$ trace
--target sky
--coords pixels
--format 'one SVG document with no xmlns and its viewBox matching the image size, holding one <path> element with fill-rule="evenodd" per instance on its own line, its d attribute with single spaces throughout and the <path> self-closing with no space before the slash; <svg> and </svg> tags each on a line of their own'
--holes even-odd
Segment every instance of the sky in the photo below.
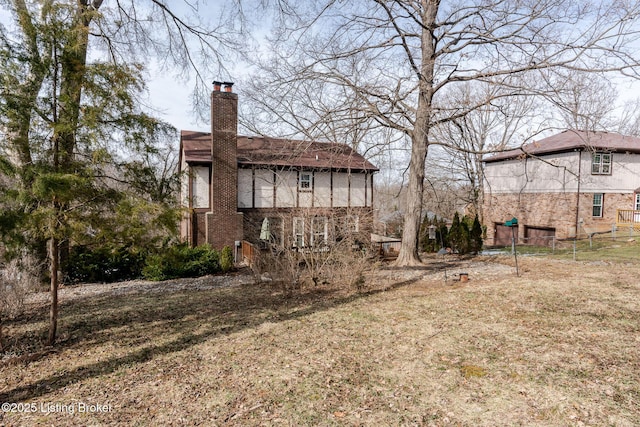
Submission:
<svg viewBox="0 0 640 427">
<path fill-rule="evenodd" d="M 199 123 L 192 109 L 190 96 L 193 84 L 188 81 L 182 81 L 169 73 L 160 74 L 150 69 L 147 84 L 150 107 L 155 108 L 155 114 L 179 130 L 195 130 L 208 131 L 209 123 Z M 618 89 L 621 101 L 632 100 L 640 97 L 640 82 L 632 83 L 628 80 L 619 82 Z M 215 16 L 217 7 L 202 7 L 199 13 L 210 13 Z M 0 24 L 7 24 L 11 22 L 5 14 L 0 13 Z M 228 0 L 217 0 L 208 6 L 218 6 Z M 220 76 L 210 76 L 211 81 L 221 78 Z M 230 72 L 238 75 L 236 82 L 240 79 L 240 72 Z M 236 85 L 235 90 L 240 91 L 240 87 Z"/>
<path fill-rule="evenodd" d="M 148 82 L 149 100 L 153 108 L 157 109 L 156 115 L 179 130 L 208 131 L 208 124 L 204 123 L 197 123 L 196 117 L 192 112 L 192 107 L 190 103 L 190 94 L 192 89 L 189 83 L 177 81 L 174 77 L 165 75 L 155 75 Z"/>
<path fill-rule="evenodd" d="M 198 123 L 197 119 L 192 111 L 192 107 L 190 103 L 190 94 L 193 86 L 188 82 L 180 81 L 171 76 L 164 75 L 156 75 L 151 77 L 148 82 L 149 100 L 152 106 L 157 110 L 157 114 L 160 118 L 169 123 L 179 130 L 209 131 L 209 123 Z M 617 87 L 619 94 L 619 102 L 630 101 L 640 98 L 640 82 L 635 82 L 628 79 L 618 81 Z M 235 85 L 234 90 L 240 89 Z M 238 102 L 242 102 L 241 96 Z M 216 77 L 211 78 L 212 82 Z"/>
</svg>

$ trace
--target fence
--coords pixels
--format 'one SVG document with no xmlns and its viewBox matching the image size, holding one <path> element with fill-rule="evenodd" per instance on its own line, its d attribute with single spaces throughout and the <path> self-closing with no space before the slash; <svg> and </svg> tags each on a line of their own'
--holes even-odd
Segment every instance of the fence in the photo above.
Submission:
<svg viewBox="0 0 640 427">
<path fill-rule="evenodd" d="M 257 261 L 258 253 L 259 255 L 259 250 L 256 246 L 249 242 L 243 240 L 241 243 L 241 249 L 242 261 L 250 266 L 251 266 Z"/>
<path fill-rule="evenodd" d="M 546 237 L 548 244 L 544 245 L 536 245 L 530 244 L 531 240 L 540 243 L 541 236 L 537 236 L 533 238 L 519 238 L 514 245 L 506 245 L 486 251 L 486 254 L 513 253 L 514 249 L 521 255 L 541 255 L 552 254 L 564 257 L 570 257 L 574 260 L 582 259 L 595 261 L 601 258 L 614 258 L 620 261 L 626 261 L 635 262 L 640 260 L 640 232 L 636 229 L 629 230 L 618 226 L 609 231 L 593 232 L 578 238 L 558 239 L 553 236 Z"/>
</svg>

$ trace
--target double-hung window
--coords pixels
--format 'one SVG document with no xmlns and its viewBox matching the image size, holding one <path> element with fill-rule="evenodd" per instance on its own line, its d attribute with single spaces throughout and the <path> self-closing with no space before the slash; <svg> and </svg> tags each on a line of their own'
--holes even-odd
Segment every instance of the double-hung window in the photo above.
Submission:
<svg viewBox="0 0 640 427">
<path fill-rule="evenodd" d="M 603 207 L 604 195 L 601 193 L 595 193 L 593 196 L 593 206 L 592 215 L 593 217 L 597 217 L 599 218 L 603 216 Z"/>
<path fill-rule="evenodd" d="M 305 225 L 304 218 L 296 217 L 293 220 L 293 228 L 294 246 L 298 248 L 303 248 L 305 244 L 304 233 Z"/>
<path fill-rule="evenodd" d="M 592 161 L 592 174 L 597 175 L 611 175 L 612 158 L 612 154 L 610 153 L 597 152 L 593 154 Z"/>
<path fill-rule="evenodd" d="M 328 221 L 326 217 L 314 217 L 312 220 L 312 246 L 316 247 L 326 245 L 327 241 L 328 229 Z"/>
</svg>

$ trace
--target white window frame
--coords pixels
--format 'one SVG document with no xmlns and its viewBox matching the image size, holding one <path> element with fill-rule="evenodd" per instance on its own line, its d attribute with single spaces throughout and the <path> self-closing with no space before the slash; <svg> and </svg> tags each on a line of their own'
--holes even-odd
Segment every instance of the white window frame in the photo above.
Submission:
<svg viewBox="0 0 640 427">
<path fill-rule="evenodd" d="M 300 217 L 293 217 L 293 246 L 297 248 L 303 248 L 305 245 L 305 223 L 304 218 Z"/>
<path fill-rule="evenodd" d="M 312 218 L 311 237 L 311 246 L 325 246 L 328 242 L 328 217 L 323 217 L 318 216 Z M 322 240 L 319 243 L 318 240 Z"/>
<path fill-rule="evenodd" d="M 603 216 L 604 194 L 602 193 L 594 193 L 593 195 L 592 212 L 592 216 L 595 218 L 602 218 Z"/>
<path fill-rule="evenodd" d="M 308 192 L 312 191 L 313 187 L 313 174 L 314 173 L 310 172 L 301 171 L 300 173 L 299 171 L 299 183 L 298 187 L 301 192 Z"/>
<path fill-rule="evenodd" d="M 351 233 L 358 233 L 359 231 L 359 216 L 357 215 L 347 215 L 346 218 L 346 232 Z"/>
<path fill-rule="evenodd" d="M 593 175 L 611 175 L 612 171 L 612 153 L 596 152 L 594 154 L 593 152 L 591 171 Z"/>
<path fill-rule="evenodd" d="M 639 193 L 635 193 L 635 199 L 634 210 L 639 211 L 640 211 L 640 191 Z"/>
</svg>

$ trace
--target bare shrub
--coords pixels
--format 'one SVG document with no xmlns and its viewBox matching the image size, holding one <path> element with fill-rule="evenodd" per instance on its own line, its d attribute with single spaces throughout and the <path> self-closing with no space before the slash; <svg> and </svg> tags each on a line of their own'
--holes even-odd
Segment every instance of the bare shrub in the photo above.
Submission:
<svg viewBox="0 0 640 427">
<path fill-rule="evenodd" d="M 370 244 L 360 236 L 353 235 L 333 242 L 315 246 L 284 248 L 270 244 L 266 250 L 261 251 L 254 268 L 263 280 L 271 281 L 289 292 L 306 287 L 331 286 L 341 286 L 362 291 L 366 286 L 365 271 L 371 267 L 373 251 Z"/>
<path fill-rule="evenodd" d="M 11 319 L 21 314 L 24 310 L 24 302 L 27 294 L 36 290 L 40 282 L 41 265 L 37 258 L 23 251 L 20 256 L 16 257 L 0 268 L 0 351 L 3 347 L 2 321 L 6 319 Z"/>
</svg>

